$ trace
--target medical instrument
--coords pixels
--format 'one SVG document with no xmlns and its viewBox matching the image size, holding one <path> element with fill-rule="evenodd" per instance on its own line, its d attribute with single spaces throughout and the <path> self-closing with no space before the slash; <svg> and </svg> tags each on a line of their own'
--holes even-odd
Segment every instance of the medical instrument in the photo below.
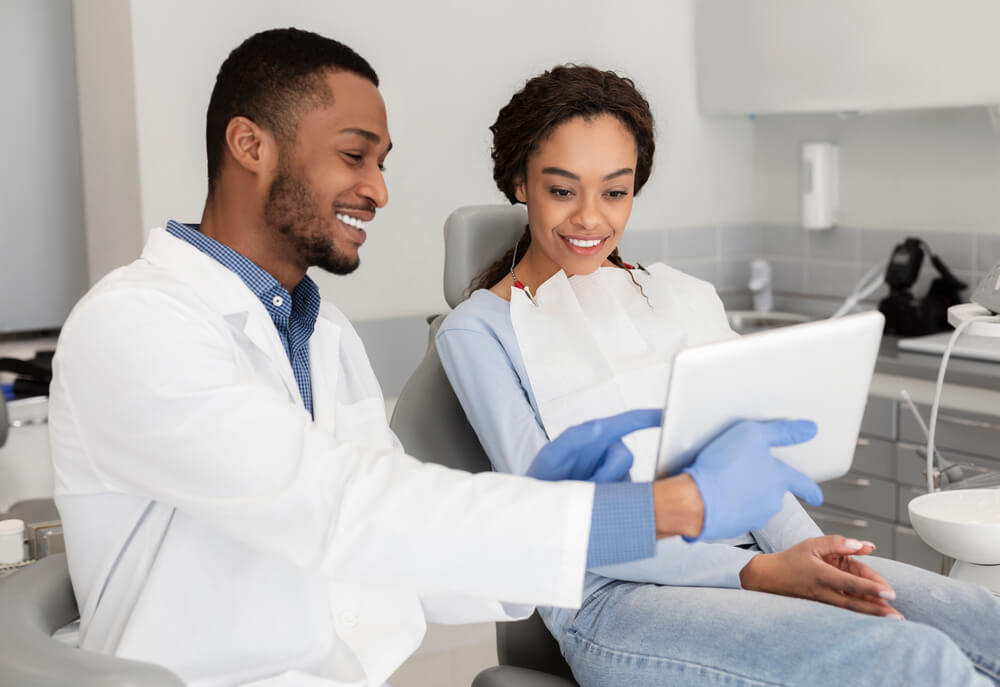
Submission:
<svg viewBox="0 0 1000 687">
<path fill-rule="evenodd" d="M 519 280 L 515 272 L 515 266 L 517 259 L 519 245 L 521 241 L 521 237 L 519 237 L 515 245 L 512 258 L 511 266 L 509 272 L 513 280 L 513 285 L 514 287 L 522 290 L 527 296 L 533 305 L 537 307 L 537 303 L 529 287 Z"/>
<path fill-rule="evenodd" d="M 933 253 L 925 242 L 917 238 L 909 238 L 895 246 L 885 272 L 885 282 L 890 290 L 890 294 L 879 302 L 879 310 L 886 316 L 886 332 L 903 336 L 916 336 L 944 331 L 948 328 L 948 307 L 962 303 L 960 292 L 966 289 L 968 285 L 956 278 L 939 257 Z M 932 283 L 926 294 L 918 300 L 910 290 L 918 278 L 925 253 L 939 275 Z"/>
<path fill-rule="evenodd" d="M 1000 263 L 998 263 L 984 279 L 980 283 L 975 289 L 971 297 L 972 302 L 981 306 L 994 313 L 1000 313 Z"/>
<path fill-rule="evenodd" d="M 919 536 L 937 551 L 956 560 L 950 573 L 951 577 L 985 585 L 995 594 L 1000 596 L 1000 489 L 990 488 L 975 489 L 959 488 L 991 484 L 990 473 L 959 481 L 948 491 L 943 491 L 943 480 L 935 480 L 934 459 L 938 455 L 935 445 L 937 420 L 946 368 L 955 344 L 967 329 L 971 335 L 1000 337 L 1000 316 L 978 304 L 965 304 L 948 308 L 948 318 L 955 329 L 943 354 L 938 373 L 927 435 L 926 470 L 928 493 L 911 501 L 908 508 L 913 525 Z"/>
<path fill-rule="evenodd" d="M 879 263 L 870 267 L 858 282 L 852 292 L 829 319 L 835 319 L 854 311 L 858 306 L 860 301 L 874 293 L 885 281 L 885 273 L 883 263 Z"/>
<path fill-rule="evenodd" d="M 17 519 L 0 520 L 0 564 L 11 564 L 20 563 L 24 558 L 24 521 Z"/>
<path fill-rule="evenodd" d="M 803 418 L 812 420 L 820 427 L 816 438 L 804 444 L 774 449 L 775 456 L 819 482 L 840 477 L 850 469 L 882 334 L 884 319 L 879 312 L 870 311 L 832 320 L 821 320 L 748 335 L 731 340 L 685 348 L 675 356 L 667 394 L 656 469 L 657 476 L 675 474 L 688 465 L 709 441 L 732 423 L 746 419 Z"/>
</svg>

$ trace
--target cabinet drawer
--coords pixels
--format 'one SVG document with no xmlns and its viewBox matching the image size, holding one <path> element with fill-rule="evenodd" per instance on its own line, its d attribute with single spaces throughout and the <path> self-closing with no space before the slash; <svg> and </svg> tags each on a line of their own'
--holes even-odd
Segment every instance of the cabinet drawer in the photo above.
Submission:
<svg viewBox="0 0 1000 687">
<path fill-rule="evenodd" d="M 1000 461 L 1000 418 L 994 416 L 966 413 L 940 408 L 938 417 L 935 440 L 937 447 L 943 451 L 949 449 L 994 459 Z M 901 413 L 899 421 L 899 439 L 917 444 L 925 444 L 926 440 L 916 420 L 910 412 Z M 920 404 L 918 408 L 925 419 L 929 421 L 930 411 L 928 406 Z"/>
<path fill-rule="evenodd" d="M 895 559 L 940 574 L 942 570 L 942 555 L 924 543 L 914 529 L 897 524 L 894 528 Z"/>
<path fill-rule="evenodd" d="M 852 472 L 841 478 L 823 483 L 824 503 L 839 508 L 846 509 L 891 520 L 895 519 L 897 494 L 895 482 Z"/>
<path fill-rule="evenodd" d="M 909 516 L 908 505 L 911 500 L 928 492 L 925 488 L 916 487 L 899 484 L 898 487 L 898 510 L 896 520 L 907 525 L 911 524 Z"/>
<path fill-rule="evenodd" d="M 897 439 L 897 403 L 894 399 L 878 396 L 869 396 L 867 402 L 860 429 L 861 433 L 865 435 L 893 440 Z"/>
<path fill-rule="evenodd" d="M 873 542 L 877 548 L 874 554 L 887 558 L 893 558 L 893 524 L 874 518 L 853 514 L 833 508 L 823 506 L 821 507 L 807 507 L 806 510 L 825 534 L 837 534 L 850 538 Z"/>
<path fill-rule="evenodd" d="M 852 466 L 852 472 L 858 472 L 893 479 L 895 475 L 896 467 L 895 450 L 896 444 L 887 440 L 868 437 L 859 437 L 857 443 Z"/>
<path fill-rule="evenodd" d="M 918 454 L 916 445 L 900 442 L 896 446 L 896 479 L 899 483 L 914 486 L 926 487 L 926 479 L 925 475 L 926 465 L 925 459 Z M 1000 471 L 1000 461 L 995 461 L 977 456 L 969 456 L 951 451 L 942 450 L 945 460 L 958 464 L 958 468 L 952 468 L 949 472 L 950 481 L 954 482 L 962 478 L 966 478 L 987 472 Z"/>
</svg>

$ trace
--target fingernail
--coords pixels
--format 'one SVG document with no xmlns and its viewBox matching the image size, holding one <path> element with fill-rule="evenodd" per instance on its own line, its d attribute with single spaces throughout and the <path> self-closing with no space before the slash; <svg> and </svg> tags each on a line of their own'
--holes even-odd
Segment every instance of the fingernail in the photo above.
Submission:
<svg viewBox="0 0 1000 687">
<path fill-rule="evenodd" d="M 872 542 L 867 540 L 863 542 L 865 544 L 863 545 L 869 546 L 873 549 L 877 548 L 875 544 Z"/>
<path fill-rule="evenodd" d="M 904 616 L 901 615 L 901 614 L 895 613 L 888 616 L 888 617 L 899 620 L 905 620 Z"/>
<path fill-rule="evenodd" d="M 863 545 L 861 541 L 854 539 L 847 539 L 845 542 L 845 547 L 851 550 L 856 550 L 860 549 Z"/>
<path fill-rule="evenodd" d="M 880 591 L 878 595 L 881 598 L 888 601 L 891 601 L 895 600 L 896 596 L 895 592 L 892 590 L 885 591 Z"/>
</svg>

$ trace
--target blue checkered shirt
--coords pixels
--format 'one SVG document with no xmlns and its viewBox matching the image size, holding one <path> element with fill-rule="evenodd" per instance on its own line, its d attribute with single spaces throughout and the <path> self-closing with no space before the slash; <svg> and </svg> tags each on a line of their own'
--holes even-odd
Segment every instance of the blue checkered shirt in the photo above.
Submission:
<svg viewBox="0 0 1000 687">
<path fill-rule="evenodd" d="M 195 247 L 235 273 L 262 303 L 273 321 L 289 360 L 306 409 L 313 415 L 313 406 L 309 349 L 309 340 L 314 330 L 319 313 L 321 300 L 317 284 L 305 275 L 291 294 L 271 275 L 248 259 L 231 248 L 201 233 L 197 224 L 183 224 L 170 220 L 165 228 L 167 232 Z"/>
</svg>

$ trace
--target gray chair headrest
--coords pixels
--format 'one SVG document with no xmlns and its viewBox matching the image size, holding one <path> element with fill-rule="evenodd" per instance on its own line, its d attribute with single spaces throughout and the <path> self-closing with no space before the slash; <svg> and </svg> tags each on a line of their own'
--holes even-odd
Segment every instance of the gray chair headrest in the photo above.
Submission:
<svg viewBox="0 0 1000 687">
<path fill-rule="evenodd" d="M 456 210 L 447 218 L 444 227 L 445 244 L 444 293 L 447 302 L 453 309 L 466 298 L 468 288 L 473 279 L 511 248 L 523 232 L 527 222 L 526 207 L 519 205 L 482 205 L 462 207 Z"/>
</svg>

